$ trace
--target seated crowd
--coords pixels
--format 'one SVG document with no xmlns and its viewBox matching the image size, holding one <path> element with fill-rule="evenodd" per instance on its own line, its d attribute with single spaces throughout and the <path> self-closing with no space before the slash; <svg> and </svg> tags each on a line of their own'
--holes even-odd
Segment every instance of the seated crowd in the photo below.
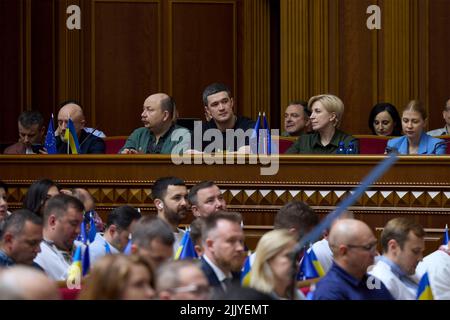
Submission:
<svg viewBox="0 0 450 320">
<path fill-rule="evenodd" d="M 85 188 L 65 189 L 48 179 L 37 181 L 30 186 L 23 202 L 23 208 L 12 212 L 8 211 L 7 186 L 0 181 L 0 299 L 61 299 L 63 291 L 72 290 L 79 299 L 87 300 L 106 299 L 162 299 L 189 300 L 222 299 L 341 300 L 411 300 L 421 296 L 421 283 L 426 277 L 434 299 L 450 299 L 450 248 L 448 242 L 423 259 L 425 232 L 421 225 L 407 218 L 396 218 L 387 222 L 378 241 L 370 227 L 347 211 L 333 221 L 329 229 L 323 231 L 323 238 L 303 248 L 297 248 L 296 243 L 319 225 L 319 216 L 305 203 L 293 200 L 285 204 L 278 212 L 274 221 L 274 230 L 266 232 L 259 241 L 253 254 L 246 248 L 242 215 L 237 212 L 229 211 L 219 188 L 213 181 L 204 181 L 188 189 L 182 179 L 175 177 L 162 177 L 152 185 L 152 199 L 158 214 L 142 216 L 139 209 L 126 205 L 115 208 L 106 216 L 106 223 L 95 213 L 95 201 Z M 190 228 L 182 229 L 180 223 L 190 211 L 194 214 Z M 379 242 L 382 250 L 376 251 Z M 308 285 L 300 288 L 307 279 Z"/>
<path fill-rule="evenodd" d="M 235 114 L 234 102 L 230 89 L 223 84 L 213 83 L 205 88 L 202 96 L 206 121 L 195 124 L 193 132 L 177 124 L 178 113 L 174 99 L 165 93 L 152 94 L 144 100 L 141 118 L 143 126 L 133 131 L 119 151 L 120 154 L 168 154 L 228 152 L 250 153 L 262 153 L 253 147 L 254 131 L 260 129 L 261 134 L 265 133 L 256 121 Z M 285 111 L 284 130 L 279 137 L 291 137 L 297 140 L 286 150 L 280 149 L 279 153 L 296 154 L 340 154 L 345 153 L 358 154 L 360 150 L 359 139 L 339 129 L 344 116 L 344 103 L 336 95 L 322 94 L 310 98 L 309 102 L 301 101 L 290 102 Z M 86 127 L 86 120 L 81 105 L 75 101 L 65 101 L 60 106 L 57 119 L 57 128 L 54 132 L 46 131 L 42 115 L 36 111 L 25 111 L 18 118 L 19 141 L 5 149 L 4 154 L 39 154 L 56 153 L 101 154 L 106 153 L 105 134 L 97 129 Z M 405 107 L 400 115 L 395 106 L 389 103 L 380 103 L 375 105 L 369 114 L 368 125 L 373 135 L 391 138 L 387 143 L 386 152 L 396 151 L 400 154 L 445 154 L 447 149 L 446 141 L 435 137 L 449 134 L 450 124 L 450 99 L 443 108 L 444 128 L 425 132 L 428 117 L 425 106 L 419 101 L 412 100 Z M 66 131 L 72 132 L 78 145 L 76 152 L 69 143 L 70 138 Z M 276 138 L 271 147 L 273 153 L 278 153 Z M 56 148 L 51 152 L 47 150 L 50 146 Z M 73 130 L 68 129 L 70 121 Z M 231 136 L 226 133 L 233 129 Z M 54 136 L 50 140 L 48 135 Z"/>
</svg>

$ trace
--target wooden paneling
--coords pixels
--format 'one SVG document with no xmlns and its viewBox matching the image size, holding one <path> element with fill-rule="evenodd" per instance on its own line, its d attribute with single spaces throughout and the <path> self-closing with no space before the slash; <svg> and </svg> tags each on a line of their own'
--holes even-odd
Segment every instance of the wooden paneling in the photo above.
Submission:
<svg viewBox="0 0 450 320">
<path fill-rule="evenodd" d="M 204 118 L 204 110 L 202 100 L 202 93 L 204 88 L 212 82 L 222 82 L 229 86 L 235 99 L 235 103 L 238 109 L 240 104 L 237 88 L 237 30 L 236 1 L 182 1 L 171 1 L 171 13 L 169 17 L 171 24 L 170 55 L 172 59 L 170 68 L 171 72 L 170 90 L 178 103 L 179 117 L 189 117 Z"/>
<path fill-rule="evenodd" d="M 145 98 L 151 94 L 159 91 L 160 85 L 160 40 L 159 1 L 101 1 L 97 0 L 92 5 L 92 19 L 91 23 L 92 33 L 91 43 L 92 55 L 91 112 L 96 115 L 91 121 L 108 135 L 128 135 L 136 128 L 142 125 L 139 120 Z"/>
<path fill-rule="evenodd" d="M 0 142 L 10 142 L 18 140 L 17 119 L 23 107 L 22 94 L 22 80 L 24 79 L 22 75 L 23 68 L 22 63 L 22 54 L 23 50 L 21 16 L 22 3 L 16 0 L 2 0 L 0 3 L 0 42 L 2 45 L 0 56 L 0 114 Z"/>
<path fill-rule="evenodd" d="M 450 61 L 449 57 L 450 53 L 450 38 L 449 34 L 450 18 L 450 1 L 444 0 L 429 0 L 429 14 L 430 16 L 429 23 L 429 93 L 430 129 L 441 128 L 444 124 L 442 117 L 442 110 L 446 102 L 450 97 Z"/>
</svg>

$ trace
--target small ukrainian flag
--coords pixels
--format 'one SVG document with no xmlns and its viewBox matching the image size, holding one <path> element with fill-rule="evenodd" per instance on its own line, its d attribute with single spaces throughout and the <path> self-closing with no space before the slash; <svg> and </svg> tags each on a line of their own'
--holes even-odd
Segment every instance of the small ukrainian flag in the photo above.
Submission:
<svg viewBox="0 0 450 320">
<path fill-rule="evenodd" d="M 419 283 L 417 295 L 416 300 L 434 300 L 434 297 L 431 289 L 427 271 L 422 277 Z"/>
<path fill-rule="evenodd" d="M 252 255 L 250 249 L 248 252 L 248 255 L 244 263 L 241 274 L 241 285 L 244 287 L 249 287 L 250 283 L 251 275 L 251 259 Z"/>
<path fill-rule="evenodd" d="M 194 245 L 190 236 L 190 230 L 188 229 L 184 234 L 182 239 L 181 239 L 179 247 L 178 247 L 174 257 L 174 261 L 175 260 L 194 259 L 198 257 L 194 247 Z"/>
<path fill-rule="evenodd" d="M 77 135 L 74 124 L 70 117 L 69 116 L 68 122 L 67 129 L 66 127 L 64 139 L 67 141 L 68 145 L 68 154 L 69 152 L 69 147 L 70 149 L 72 154 L 79 154 L 80 152 L 80 148 Z"/>
</svg>

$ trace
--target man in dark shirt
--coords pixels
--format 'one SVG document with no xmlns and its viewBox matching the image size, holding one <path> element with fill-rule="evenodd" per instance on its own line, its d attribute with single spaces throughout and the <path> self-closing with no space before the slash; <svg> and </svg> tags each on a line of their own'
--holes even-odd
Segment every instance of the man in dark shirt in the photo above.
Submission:
<svg viewBox="0 0 450 320">
<path fill-rule="evenodd" d="M 204 141 L 205 132 L 210 129 L 217 129 L 222 135 L 222 147 L 215 150 L 216 151 L 238 151 L 244 147 L 249 145 L 249 141 L 251 134 L 250 130 L 244 138 L 243 135 L 249 129 L 254 129 L 255 125 L 255 121 L 245 117 L 236 116 L 234 112 L 234 101 L 231 96 L 231 92 L 229 88 L 223 84 L 219 83 L 213 83 L 205 88 L 203 95 L 203 100 L 205 112 L 211 119 L 209 121 L 202 123 L 202 137 L 198 137 L 194 136 L 193 148 L 199 150 L 208 152 L 212 151 L 207 146 L 215 141 L 213 138 L 211 141 Z M 234 135 L 227 140 L 226 133 L 227 128 L 235 130 Z M 243 139 L 238 139 L 237 136 L 242 134 Z M 242 128 L 242 132 L 237 132 L 235 131 Z M 202 140 L 202 143 L 194 140 L 198 139 Z"/>
<path fill-rule="evenodd" d="M 329 244 L 334 256 L 334 261 L 332 267 L 328 272 L 317 284 L 316 289 L 313 294 L 314 300 L 393 300 L 393 298 L 383 283 L 378 279 L 367 274 L 368 267 L 373 265 L 376 252 L 377 241 L 370 228 L 362 221 L 350 219 L 342 219 L 335 223 L 331 229 L 329 237 Z"/>
<path fill-rule="evenodd" d="M 105 153 L 105 144 L 103 140 L 95 135 L 94 132 L 89 133 L 83 129 L 86 123 L 83 111 L 80 105 L 74 101 L 69 101 L 61 104 L 61 107 L 58 114 L 58 127 L 56 131 L 57 136 L 56 139 L 56 143 L 57 153 L 62 154 L 68 154 L 68 147 L 64 139 L 64 135 L 67 128 L 69 116 L 73 122 L 78 138 L 79 145 L 80 147 L 79 154 L 101 154 Z M 69 153 L 71 153 L 70 147 L 69 149 Z"/>
</svg>

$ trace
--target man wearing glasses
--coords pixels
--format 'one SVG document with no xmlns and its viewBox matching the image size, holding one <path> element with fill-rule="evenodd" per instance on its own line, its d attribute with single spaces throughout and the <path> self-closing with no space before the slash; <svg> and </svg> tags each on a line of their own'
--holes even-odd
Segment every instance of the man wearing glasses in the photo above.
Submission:
<svg viewBox="0 0 450 320">
<path fill-rule="evenodd" d="M 416 267 L 423 257 L 425 232 L 422 226 L 406 218 L 396 218 L 389 221 L 383 230 L 381 237 L 381 242 L 383 251 L 383 255 L 379 258 L 375 266 L 369 273 L 381 280 L 386 286 L 393 297 L 398 300 L 415 300 L 418 288 L 419 278 L 416 274 Z"/>
<path fill-rule="evenodd" d="M 313 294 L 313 300 L 392 300 L 393 298 L 382 282 L 368 275 L 366 270 L 373 264 L 376 253 L 377 241 L 371 229 L 363 222 L 358 220 L 342 219 L 335 223 L 332 227 L 328 238 L 330 247 L 333 253 L 334 261 L 330 270 L 317 284 L 316 289 Z"/>
<path fill-rule="evenodd" d="M 442 116 L 443 114 L 443 119 L 445 120 L 446 124 L 443 128 L 441 128 L 433 130 L 427 132 L 428 135 L 435 136 L 450 135 L 450 100 L 449 98 L 444 106 Z"/>
</svg>

